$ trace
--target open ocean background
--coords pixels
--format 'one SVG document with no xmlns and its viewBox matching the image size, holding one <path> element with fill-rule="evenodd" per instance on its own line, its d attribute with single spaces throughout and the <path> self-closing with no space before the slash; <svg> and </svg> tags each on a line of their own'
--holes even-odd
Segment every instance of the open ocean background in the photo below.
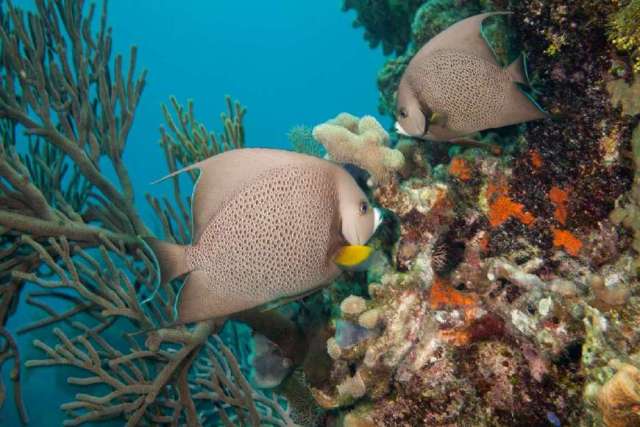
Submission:
<svg viewBox="0 0 640 427">
<path fill-rule="evenodd" d="M 389 121 L 377 115 L 376 73 L 384 59 L 380 49 L 371 50 L 363 39 L 361 30 L 351 28 L 355 13 L 341 12 L 341 0 L 244 0 L 185 1 L 167 0 L 111 0 L 109 4 L 108 20 L 113 29 L 113 53 L 123 53 L 127 64 L 130 45 L 138 45 L 138 70 L 147 69 L 149 74 L 128 142 L 125 157 L 135 187 L 137 200 L 146 219 L 151 213 L 144 198 L 146 191 L 160 194 L 170 186 L 154 188 L 148 183 L 168 173 L 160 145 L 158 128 L 163 122 L 160 106 L 173 94 L 182 104 L 193 98 L 197 118 L 211 130 L 220 131 L 219 113 L 226 110 L 224 96 L 228 94 L 248 108 L 245 123 L 247 146 L 256 147 L 291 148 L 285 133 L 295 125 L 315 126 L 344 111 L 360 116 L 367 114 L 374 115 L 386 126 Z M 32 427 L 63 425 L 63 413 L 57 408 L 72 399 L 72 395 L 61 370 L 23 369 L 23 392 Z M 13 399 L 12 383 L 7 381 L 7 401 L 0 411 L 0 426 L 20 426 Z M 25 360 L 43 356 L 28 343 L 35 337 L 51 343 L 51 337 L 38 331 L 18 337 L 23 365 Z M 29 319 L 35 319 L 43 314 L 24 309 L 28 305 L 20 304 L 21 311 L 10 318 L 8 326 L 13 332 Z M 17 6 L 33 9 L 33 1 L 13 0 Z M 12 363 L 6 363 L 3 374 L 7 379 Z"/>
</svg>

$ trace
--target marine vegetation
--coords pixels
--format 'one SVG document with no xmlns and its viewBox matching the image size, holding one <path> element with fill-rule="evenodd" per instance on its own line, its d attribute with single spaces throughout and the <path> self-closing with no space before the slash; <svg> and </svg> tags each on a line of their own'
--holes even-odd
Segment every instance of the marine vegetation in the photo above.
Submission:
<svg viewBox="0 0 640 427">
<path fill-rule="evenodd" d="M 500 0 L 344 1 L 345 9 L 354 9 L 372 47 L 381 43 L 388 60 L 379 73 L 380 112 L 395 121 L 397 87 L 413 55 L 434 36 L 464 18 L 488 11 L 513 11 L 485 27 L 487 38 L 503 67 L 525 52 L 532 93 L 550 115 L 543 120 L 475 133 L 479 148 L 408 138 L 384 127 L 376 117 L 345 114 L 319 119 L 313 128 L 298 127 L 289 135 L 298 150 L 340 163 L 352 174 L 375 206 L 385 209 L 384 220 L 369 244 L 376 249 L 365 267 L 346 271 L 321 291 L 270 310 L 251 310 L 233 315 L 222 331 L 212 320 L 172 327 L 173 309 L 181 279 L 163 283 L 151 301 L 143 304 L 159 280 L 154 257 L 139 236 L 154 236 L 155 227 L 141 215 L 122 156 L 147 73 L 136 71 L 136 50 L 111 58 L 111 34 L 104 9 L 69 0 L 38 0 L 35 12 L 27 13 L 9 3 L 1 3 L 0 162 L 0 364 L 10 363 L 14 395 L 6 398 L 0 387 L 0 405 L 12 400 L 26 423 L 30 404 L 22 400 L 20 386 L 25 369 L 75 368 L 66 381 L 79 393 L 62 407 L 69 426 L 111 420 L 129 425 L 480 426 L 587 426 L 628 427 L 640 425 L 640 135 L 639 81 L 636 46 L 621 40 L 632 40 L 637 0 Z M 169 173 L 244 145 L 244 107 L 228 98 L 220 134 L 196 120 L 193 103 L 181 104 L 171 97 L 160 138 Z M 146 196 L 161 230 L 154 237 L 179 245 L 191 242 L 190 190 L 199 175 L 193 170 L 171 178 L 172 197 Z M 43 316 L 15 333 L 46 332 L 33 342 L 40 357 L 26 361 L 6 323 L 21 303 L 43 312 Z"/>
<path fill-rule="evenodd" d="M 67 382 L 78 390 L 74 400 L 62 405 L 69 426 L 111 419 L 126 420 L 126 425 L 291 425 L 287 404 L 271 393 L 253 388 L 244 375 L 250 373 L 244 356 L 239 362 L 208 321 L 189 327 L 160 328 L 171 318 L 176 292 L 168 283 L 160 291 L 161 297 L 144 306 L 141 298 L 156 282 L 155 265 L 137 235 L 151 235 L 134 202 L 134 189 L 122 158 L 147 73 L 136 71 L 136 47 L 132 48 L 127 61 L 121 54 L 111 58 L 111 31 L 106 22 L 106 1 L 101 11 L 81 1 L 36 1 L 36 12 L 28 12 L 3 1 L 0 30 L 2 51 L 0 99 L 1 141 L 0 149 L 0 310 L 3 326 L 20 301 L 42 311 L 44 317 L 19 329 L 20 335 L 37 329 L 49 331 L 47 339 L 33 341 L 42 357 L 24 361 L 12 333 L 1 327 L 0 364 L 14 360 L 10 378 L 22 421 L 28 422 L 28 402 L 23 401 L 20 384 L 24 369 L 49 369 L 60 366 L 76 367 Z M 185 108 L 172 98 L 172 111 L 164 107 L 167 125 L 160 136 L 169 171 L 244 144 L 243 107 L 227 98 L 228 113 L 222 115 L 224 133 L 217 135 L 195 119 L 192 103 Z M 174 200 L 146 196 L 162 225 L 164 239 L 183 243 L 190 238 L 189 200 L 183 193 L 177 178 L 173 180 Z M 24 152 L 16 142 L 22 135 L 30 141 Z M 5 403 L 5 386 L 0 389 L 0 404 Z"/>
<path fill-rule="evenodd" d="M 312 131 L 309 127 L 303 125 L 299 125 L 291 128 L 287 134 L 287 139 L 291 144 L 294 151 L 318 157 L 324 157 L 326 151 L 321 144 L 320 144 L 313 138 Z"/>
<path fill-rule="evenodd" d="M 618 49 L 630 55 L 634 73 L 640 72 L 640 30 L 637 24 L 640 14 L 640 1 L 636 0 L 630 0 L 622 3 L 620 9 L 613 14 L 610 18 L 609 38 Z"/>
<path fill-rule="evenodd" d="M 365 33 L 364 37 L 368 42 L 370 47 L 374 48 L 381 44 L 385 55 L 395 52 L 400 54 L 405 51 L 409 42 L 411 18 L 423 0 L 408 0 L 404 1 L 390 0 L 380 0 L 372 2 L 365 0 L 343 0 L 343 11 L 354 9 L 358 15 L 353 24 L 354 28 L 364 27 Z"/>
</svg>

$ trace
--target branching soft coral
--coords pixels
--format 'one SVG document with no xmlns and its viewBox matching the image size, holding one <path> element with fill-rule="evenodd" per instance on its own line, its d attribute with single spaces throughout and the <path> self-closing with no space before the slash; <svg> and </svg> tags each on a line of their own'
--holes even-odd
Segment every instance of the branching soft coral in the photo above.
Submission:
<svg viewBox="0 0 640 427">
<path fill-rule="evenodd" d="M 135 73 L 136 51 L 133 47 L 128 67 L 123 68 L 120 54 L 111 62 L 111 30 L 106 23 L 106 0 L 97 26 L 93 23 L 95 4 L 85 10 L 83 0 L 44 0 L 36 2 L 36 12 L 27 13 L 7 2 L 0 3 L 0 46 L 2 50 L 0 88 L 0 365 L 13 358 L 11 378 L 22 421 L 28 421 L 20 393 L 20 354 L 14 338 L 3 326 L 16 308 L 24 284 L 37 288 L 23 298 L 26 304 L 45 313 L 44 317 L 19 329 L 18 334 L 40 329 L 51 331 L 50 339 L 33 341 L 44 357 L 26 362 L 27 367 L 72 366 L 78 373 L 67 382 L 86 391 L 61 407 L 69 415 L 64 424 L 70 426 L 110 419 L 126 420 L 127 425 L 259 425 L 282 426 L 293 424 L 281 399 L 252 389 L 245 377 L 247 371 L 215 334 L 219 325 L 205 321 L 190 327 L 162 327 L 171 324 L 177 291 L 171 285 L 161 286 L 153 300 L 143 304 L 141 295 L 154 292 L 157 280 L 155 264 L 138 236 L 151 234 L 134 203 L 134 190 L 122 157 L 146 76 Z M 162 131 L 162 142 L 170 171 L 220 152 L 244 145 L 243 107 L 227 98 L 227 114 L 222 115 L 224 131 L 218 138 L 195 119 L 191 102 L 186 110 L 172 99 L 175 118 L 164 108 L 169 131 Z M 182 194 L 177 178 L 173 180 L 175 200 L 148 198 L 163 224 L 164 238 L 184 242 L 190 240 L 188 198 Z M 17 150 L 16 129 L 23 129 L 31 140 L 24 155 Z M 104 175 L 105 163 L 115 172 L 115 183 Z M 0 383 L 0 406 L 4 400 L 4 389 Z"/>
<path fill-rule="evenodd" d="M 167 128 L 161 126 L 161 137 L 160 144 L 164 151 L 168 169 L 170 173 L 208 158 L 224 151 L 244 147 L 244 134 L 243 119 L 247 109 L 227 95 L 226 100 L 227 112 L 221 114 L 221 120 L 223 127 L 223 132 L 217 135 L 213 132 L 208 131 L 206 126 L 196 119 L 193 101 L 189 100 L 185 109 L 174 97 L 169 98 L 173 111 L 173 115 L 166 105 L 162 106 L 163 113 Z M 189 210 L 190 200 L 182 194 L 179 176 L 175 176 L 171 179 L 173 190 L 173 206 L 167 198 L 159 199 L 147 194 L 147 200 L 161 220 L 163 232 L 167 240 L 188 245 L 191 241 L 191 222 Z M 191 181 L 194 185 L 198 177 L 197 171 L 188 171 Z"/>
</svg>

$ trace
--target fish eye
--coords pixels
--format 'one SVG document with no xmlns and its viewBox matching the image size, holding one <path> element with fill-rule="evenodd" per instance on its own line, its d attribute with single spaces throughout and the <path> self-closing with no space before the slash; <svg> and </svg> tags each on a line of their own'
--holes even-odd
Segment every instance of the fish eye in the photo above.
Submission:
<svg viewBox="0 0 640 427">
<path fill-rule="evenodd" d="M 365 201 L 364 201 L 360 203 L 359 210 L 360 214 L 363 215 L 367 214 L 369 207 L 368 203 Z"/>
<path fill-rule="evenodd" d="M 406 119 L 408 116 L 408 114 L 405 108 L 401 108 L 399 112 L 401 118 Z"/>
</svg>

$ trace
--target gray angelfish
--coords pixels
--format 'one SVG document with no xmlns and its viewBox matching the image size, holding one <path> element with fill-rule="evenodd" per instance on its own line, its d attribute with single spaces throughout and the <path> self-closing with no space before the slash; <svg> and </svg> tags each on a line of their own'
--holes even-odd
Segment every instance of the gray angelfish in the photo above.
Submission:
<svg viewBox="0 0 640 427">
<path fill-rule="evenodd" d="M 163 283 L 186 274 L 186 279 L 177 301 L 177 322 L 182 323 L 222 317 L 278 300 L 307 294 L 334 279 L 341 272 L 339 265 L 349 266 L 365 261 L 371 251 L 366 244 L 380 222 L 379 211 L 371 207 L 366 197 L 351 175 L 338 165 L 322 159 L 281 150 L 257 149 L 237 149 L 214 156 L 175 173 L 197 168 L 201 171 L 192 198 L 193 243 L 185 247 L 151 238 L 146 239 L 156 254 Z"/>
<path fill-rule="evenodd" d="M 397 93 L 396 128 L 398 132 L 405 135 L 437 141 L 449 141 L 479 131 L 543 118 L 547 115 L 518 88 L 518 84 L 528 84 L 523 68 L 522 56 L 504 69 L 499 65 L 491 48 L 481 34 L 482 21 L 490 16 L 509 13 L 497 12 L 472 16 L 453 25 L 433 38 L 420 49 L 410 62 L 402 77 Z"/>
</svg>

